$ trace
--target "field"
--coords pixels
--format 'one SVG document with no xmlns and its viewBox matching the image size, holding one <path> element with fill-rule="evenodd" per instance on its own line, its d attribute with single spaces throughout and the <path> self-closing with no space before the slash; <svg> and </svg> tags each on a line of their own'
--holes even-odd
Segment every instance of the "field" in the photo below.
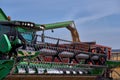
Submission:
<svg viewBox="0 0 120 80">
<path fill-rule="evenodd" d="M 114 78 L 115 80 L 120 80 L 120 76 L 117 73 L 119 73 L 120 74 L 120 67 L 113 69 L 115 72 L 112 72 L 112 74 L 111 74 L 113 78 Z M 117 61 L 120 61 L 120 56 L 114 56 L 111 58 L 111 60 L 117 60 Z M 117 72 L 117 73 L 116 72 Z"/>
</svg>

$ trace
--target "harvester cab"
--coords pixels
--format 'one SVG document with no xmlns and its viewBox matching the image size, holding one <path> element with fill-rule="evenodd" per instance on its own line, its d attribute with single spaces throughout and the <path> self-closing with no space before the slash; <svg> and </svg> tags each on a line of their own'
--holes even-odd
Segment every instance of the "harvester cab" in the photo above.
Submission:
<svg viewBox="0 0 120 80">
<path fill-rule="evenodd" d="M 31 22 L 17 21 L 0 21 L 0 45 L 1 43 L 0 47 L 1 45 L 0 51 L 3 56 L 5 53 L 7 59 L 7 53 L 9 58 L 13 55 L 11 54 L 14 53 L 17 57 L 17 49 L 22 46 L 24 46 L 21 48 L 25 49 L 26 48 L 26 44 L 28 41 L 28 39 L 26 39 L 25 34 L 26 33 L 23 33 L 21 34 L 20 30 L 18 32 L 18 27 L 19 25 L 19 29 L 22 28 L 20 29 L 29 30 L 27 31 L 32 30 L 33 32 L 37 30 L 42 30 L 41 26 L 39 27 L 35 27 L 35 24 Z M 3 59 L 6 57 L 0 57 Z M 30 36 L 34 35 L 32 34 L 30 35 L 28 36 Z"/>
</svg>

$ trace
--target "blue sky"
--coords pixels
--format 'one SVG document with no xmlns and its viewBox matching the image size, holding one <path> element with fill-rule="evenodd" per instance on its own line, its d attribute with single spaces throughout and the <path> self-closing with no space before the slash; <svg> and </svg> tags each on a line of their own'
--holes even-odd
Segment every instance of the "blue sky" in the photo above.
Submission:
<svg viewBox="0 0 120 80">
<path fill-rule="evenodd" d="M 38 23 L 44 24 L 45 23 L 49 23 L 60 22 L 70 20 L 74 20 L 78 31 L 80 36 L 81 41 L 95 41 L 99 44 L 100 44 L 112 47 L 113 49 L 117 49 L 120 48 L 120 36 L 119 38 L 120 32 L 120 0 L 0 0 L 0 7 L 4 10 L 6 14 L 12 17 L 12 20 L 16 20 L 31 21 Z M 63 37 L 65 39 L 70 39 L 70 34 L 64 29 L 58 29 L 60 30 L 55 30 L 55 34 L 58 33 L 58 35 L 54 35 L 55 36 L 59 38 Z M 48 35 L 53 35 L 53 34 L 52 33 Z M 46 31 L 46 35 L 48 34 Z M 62 32 L 63 34 L 60 33 Z"/>
</svg>

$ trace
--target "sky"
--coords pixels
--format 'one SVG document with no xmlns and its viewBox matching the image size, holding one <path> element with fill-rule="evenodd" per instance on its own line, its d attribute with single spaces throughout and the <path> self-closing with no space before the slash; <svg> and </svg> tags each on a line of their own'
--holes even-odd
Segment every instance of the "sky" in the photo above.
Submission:
<svg viewBox="0 0 120 80">
<path fill-rule="evenodd" d="M 120 32 L 120 0 L 0 0 L 0 8 L 2 8 L 6 14 L 6 15 L 11 16 L 12 20 L 33 21 L 31 22 L 33 22 L 41 24 L 51 23 L 67 21 L 73 20 L 75 23 L 80 36 L 80 40 L 83 42 L 85 42 L 96 41 L 98 45 L 99 44 L 111 47 L 114 49 L 120 49 L 120 36 L 119 38 Z M 70 32 L 65 29 L 59 29 L 54 31 L 54 34 L 49 32 L 44 33 L 47 35 L 54 36 L 58 38 L 69 39 L 71 39 Z"/>
</svg>

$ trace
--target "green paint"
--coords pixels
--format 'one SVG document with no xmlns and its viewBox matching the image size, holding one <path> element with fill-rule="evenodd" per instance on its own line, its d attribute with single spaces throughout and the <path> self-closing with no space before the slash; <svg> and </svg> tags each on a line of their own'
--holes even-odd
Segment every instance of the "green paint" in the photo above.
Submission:
<svg viewBox="0 0 120 80">
<path fill-rule="evenodd" d="M 8 35 L 2 34 L 4 35 L 0 36 L 0 52 L 5 53 L 9 52 L 11 48 L 11 44 L 7 36 Z"/>
<path fill-rule="evenodd" d="M 66 21 L 64 22 L 60 22 L 49 24 L 42 24 L 44 25 L 45 25 L 45 30 L 52 29 L 60 28 L 69 26 L 70 25 L 74 22 L 72 21 Z M 41 25 L 41 24 L 36 24 L 37 27 Z"/>
<path fill-rule="evenodd" d="M 115 61 L 109 60 L 105 62 L 107 63 L 105 64 L 109 67 L 107 68 L 113 68 L 120 67 L 120 61 Z"/>
<path fill-rule="evenodd" d="M 7 17 L 1 8 L 0 9 L 0 20 L 4 21 L 9 19 Z"/>
<path fill-rule="evenodd" d="M 0 80 L 4 79 L 10 72 L 13 67 L 14 61 L 12 60 L 0 60 Z"/>
</svg>

